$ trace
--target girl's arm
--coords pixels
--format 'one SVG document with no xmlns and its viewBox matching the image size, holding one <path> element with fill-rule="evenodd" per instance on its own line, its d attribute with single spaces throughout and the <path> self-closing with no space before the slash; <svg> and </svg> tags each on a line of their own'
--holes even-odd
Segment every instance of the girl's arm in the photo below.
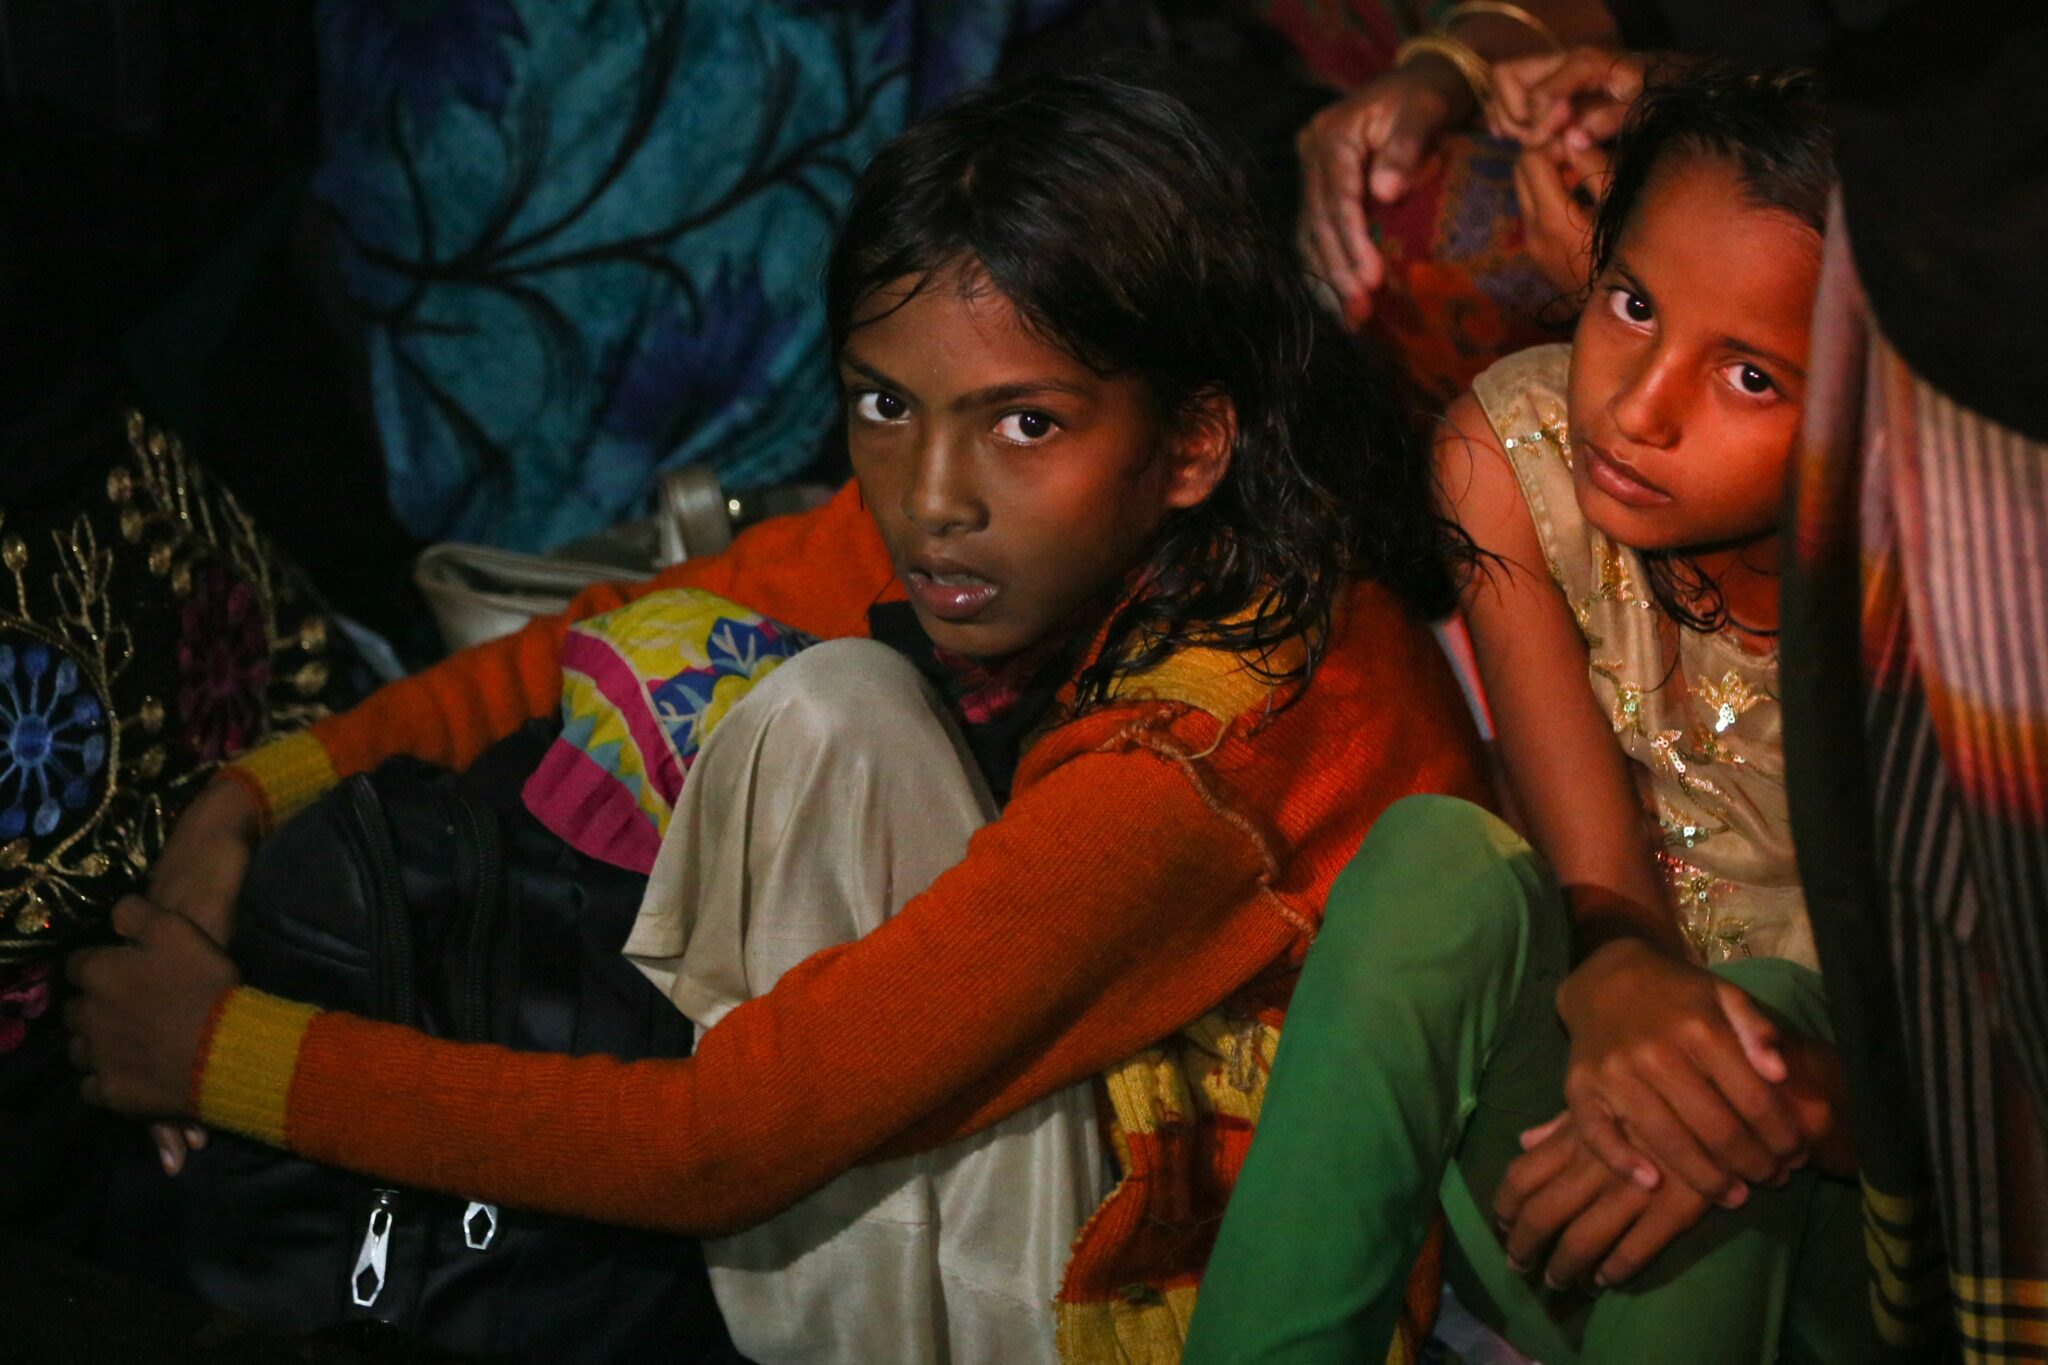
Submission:
<svg viewBox="0 0 2048 1365">
<path fill-rule="evenodd" d="M 1491 555 L 1462 591 L 1461 605 L 1496 728 L 1499 757 L 1524 831 L 1549 862 L 1573 907 L 1575 940 L 1581 956 L 1610 938 L 1640 938 L 1682 958 L 1685 946 L 1654 868 L 1643 812 L 1620 747 L 1589 683 L 1587 651 L 1562 595 L 1548 573 L 1537 533 L 1507 457 L 1476 398 L 1466 393 L 1449 408 L 1436 447 L 1437 472 L 1447 509 L 1481 550 Z"/>
<path fill-rule="evenodd" d="M 596 584 L 579 594 L 564 613 L 537 618 L 513 634 L 462 651 L 423 671 L 380 689 L 353 709 L 249 754 L 229 767 L 264 805 L 266 824 L 284 818 L 324 785 L 403 753 L 458 769 L 527 720 L 547 714 L 560 701 L 562 641 L 570 624 L 663 588 L 696 587 L 733 598 L 756 611 L 815 634 L 842 635 L 860 631 L 866 607 L 891 582 L 886 556 L 850 482 L 825 507 L 751 527 L 721 554 L 678 564 L 638 584 Z"/>
<path fill-rule="evenodd" d="M 865 939 L 814 955 L 707 1031 L 691 1059 L 632 1063 L 453 1044 L 406 1029 L 291 1004 L 241 988 L 219 996 L 234 971 L 182 918 L 127 900 L 116 926 L 137 945 L 74 957 L 91 1099 L 148 1114 L 194 1106 L 205 1120 L 387 1179 L 528 1207 L 707 1235 L 749 1226 L 880 1150 L 931 1147 L 1108 1066 L 1189 1022 L 1286 951 L 1300 929 L 1254 893 L 1267 868 L 1256 842 L 1210 807 L 1181 772 L 1158 756 L 1082 755 L 1018 796 L 1002 819 L 975 835 L 967 858 Z M 123 1061 L 129 1046 L 149 1050 L 149 1062 Z"/>
<path fill-rule="evenodd" d="M 133 1113 L 197 1110 L 207 1119 L 326 1160 L 410 1184 L 607 1220 L 711 1234 L 750 1225 L 863 1159 L 930 1147 L 979 1128 L 1170 1035 L 1297 951 L 1314 912 L 1302 902 L 1335 869 L 1303 866 L 1299 852 L 1277 869 L 1267 825 L 1337 845 L 1404 794 L 1476 789 L 1463 712 L 1426 638 L 1391 608 L 1333 710 L 1310 699 L 1274 718 L 1256 742 L 1218 736 L 1216 722 L 1196 711 L 1179 715 L 1156 750 L 1128 711 L 1112 707 L 1042 739 L 1044 775 L 1020 788 L 1000 819 L 973 836 L 966 858 L 865 939 L 814 955 L 707 1031 L 689 1060 L 624 1063 L 455 1044 L 234 989 L 232 966 L 181 918 L 125 901 L 119 926 L 134 944 L 73 956 L 80 1001 L 72 1020 L 97 1100 Z M 1255 812 L 1249 819 L 1227 799 L 1238 789 Z M 1346 738 L 1337 755 L 1328 746 L 1333 721 Z M 1187 763 L 1210 765 L 1199 786 Z"/>
<path fill-rule="evenodd" d="M 1572 1037 L 1566 1093 L 1578 1130 L 1615 1171 L 1649 1188 L 1666 1166 L 1710 1199 L 1733 1198 L 1734 1180 L 1771 1180 L 1806 1148 L 1788 1102 L 1770 1083 L 1784 1076 L 1775 1030 L 1740 990 L 1691 964 L 1654 863 L 1650 832 L 1623 753 L 1589 683 L 1587 652 L 1563 596 L 1549 576 L 1535 527 L 1509 461 L 1479 403 L 1468 393 L 1451 406 L 1436 447 L 1439 480 L 1449 510 L 1481 549 L 1497 557 L 1465 587 L 1462 601 L 1508 784 L 1528 836 L 1552 865 L 1572 909 L 1578 966 L 1559 991 L 1559 1011 Z"/>
<path fill-rule="evenodd" d="M 487 746 L 558 705 L 561 685 L 560 650 L 569 624 L 665 587 L 703 588 L 814 634 L 830 637 L 861 632 L 867 606 L 892 585 L 886 557 L 853 485 L 848 484 L 823 508 L 750 527 L 721 555 L 686 561 L 636 585 L 600 584 L 586 589 L 563 614 L 538 618 L 512 635 L 480 644 L 374 693 L 353 709 L 255 750 L 228 766 L 181 817 L 152 871 L 150 898 L 191 918 L 221 943 L 228 937 L 234 901 L 254 845 L 264 833 L 342 778 L 404 753 L 463 769 Z"/>
</svg>

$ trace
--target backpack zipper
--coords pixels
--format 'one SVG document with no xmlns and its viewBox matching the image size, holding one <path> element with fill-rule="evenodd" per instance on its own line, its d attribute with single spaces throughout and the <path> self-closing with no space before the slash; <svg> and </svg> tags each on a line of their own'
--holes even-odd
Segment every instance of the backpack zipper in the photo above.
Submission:
<svg viewBox="0 0 2048 1365">
<path fill-rule="evenodd" d="M 377 961 L 384 969 L 378 982 L 385 1019 L 413 1028 L 419 1025 L 416 971 L 401 869 L 392 833 L 376 790 L 367 775 L 360 774 L 348 779 L 344 804 L 369 867 L 371 904 L 376 923 Z M 350 1296 L 356 1307 L 374 1306 L 387 1284 L 388 1258 L 401 1192 L 381 1186 L 372 1190 L 372 1204 L 350 1280 Z"/>
<path fill-rule="evenodd" d="M 500 831 L 495 813 L 459 795 L 454 799 L 458 814 L 458 842 L 469 856 L 471 874 L 466 889 L 466 974 L 457 991 L 455 1027 L 458 1038 L 476 1043 L 488 1040 L 488 986 L 491 937 L 499 919 L 504 890 Z M 471 1200 L 461 1215 L 460 1226 L 465 1246 L 474 1251 L 486 1251 L 496 1236 L 501 1215 L 494 1204 Z"/>
<path fill-rule="evenodd" d="M 373 1201 L 350 1281 L 352 1301 L 357 1306 L 366 1308 L 375 1304 L 386 1283 L 389 1246 L 399 1195 L 397 1190 L 386 1188 L 373 1189 Z"/>
</svg>

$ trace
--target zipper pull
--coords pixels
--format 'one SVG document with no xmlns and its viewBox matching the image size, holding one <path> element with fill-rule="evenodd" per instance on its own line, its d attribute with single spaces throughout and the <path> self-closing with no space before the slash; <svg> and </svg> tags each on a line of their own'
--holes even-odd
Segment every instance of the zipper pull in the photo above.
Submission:
<svg viewBox="0 0 2048 1365">
<path fill-rule="evenodd" d="M 498 1227 L 498 1210 L 494 1204 L 473 1201 L 468 1204 L 463 1215 L 462 1222 L 465 1244 L 470 1250 L 483 1251 L 490 1246 Z"/>
<path fill-rule="evenodd" d="M 375 1303 L 385 1284 L 389 1243 L 398 1191 L 378 1188 L 351 1279 L 352 1297 L 355 1306 L 368 1307 Z"/>
</svg>

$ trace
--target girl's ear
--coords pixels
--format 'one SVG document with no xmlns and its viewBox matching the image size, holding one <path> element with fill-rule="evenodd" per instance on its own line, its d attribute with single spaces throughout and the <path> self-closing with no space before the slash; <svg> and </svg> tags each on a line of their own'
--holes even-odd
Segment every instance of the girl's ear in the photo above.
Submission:
<svg viewBox="0 0 2048 1365">
<path fill-rule="evenodd" d="M 1222 390 L 1209 389 L 1194 394 L 1176 414 L 1169 434 L 1166 503 L 1169 508 L 1187 509 L 1205 502 L 1220 484 L 1229 467 L 1238 427 L 1234 401 Z"/>
</svg>

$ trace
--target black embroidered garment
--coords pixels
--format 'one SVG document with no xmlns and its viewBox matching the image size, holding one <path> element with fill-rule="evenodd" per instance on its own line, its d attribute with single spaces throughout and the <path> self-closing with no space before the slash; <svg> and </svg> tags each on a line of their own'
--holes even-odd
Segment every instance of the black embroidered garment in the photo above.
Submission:
<svg viewBox="0 0 2048 1365">
<path fill-rule="evenodd" d="M 63 405 L 76 415 L 0 433 L 0 988 L 21 977 L 19 965 L 104 936 L 106 915 L 118 896 L 142 887 L 173 819 L 223 759 L 356 699 L 364 673 L 308 585 L 276 552 L 232 498 L 187 457 L 177 438 L 110 404 Z"/>
</svg>

